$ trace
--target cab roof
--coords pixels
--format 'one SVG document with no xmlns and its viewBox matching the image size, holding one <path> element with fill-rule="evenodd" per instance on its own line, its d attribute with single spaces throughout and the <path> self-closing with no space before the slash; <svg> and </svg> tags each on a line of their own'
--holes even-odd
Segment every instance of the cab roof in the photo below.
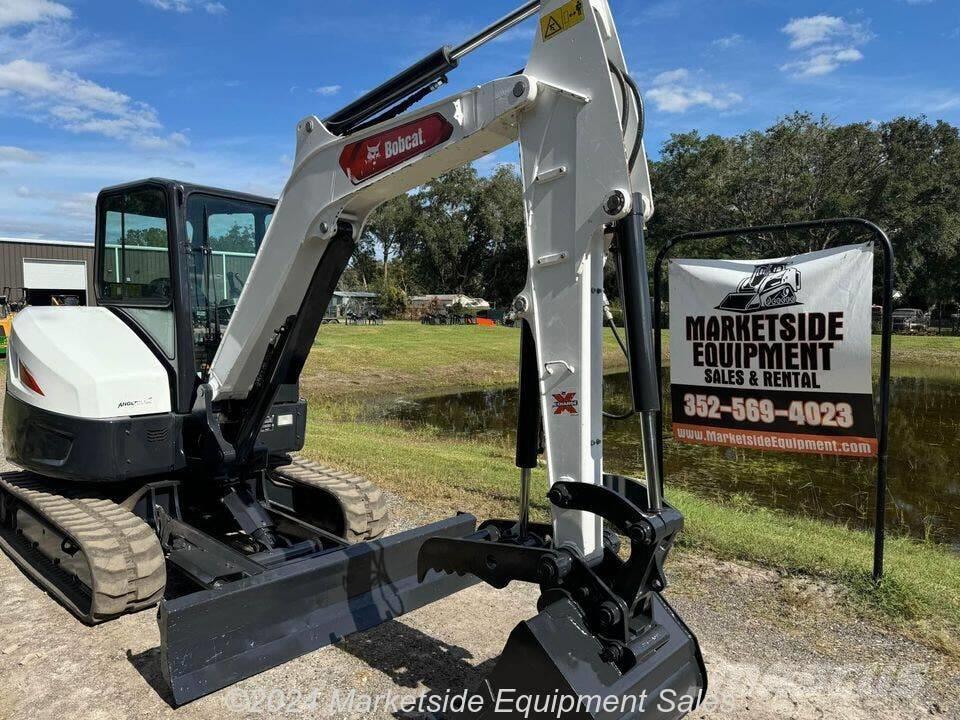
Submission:
<svg viewBox="0 0 960 720">
<path fill-rule="evenodd" d="M 254 202 L 273 206 L 277 206 L 278 200 L 273 198 L 208 186 L 201 185 L 170 179 L 154 177 L 107 187 L 100 191 L 99 196 L 114 194 L 119 192 L 132 190 L 147 185 L 159 185 L 172 190 L 181 189 L 185 195 L 197 192 L 228 198 Z"/>
</svg>

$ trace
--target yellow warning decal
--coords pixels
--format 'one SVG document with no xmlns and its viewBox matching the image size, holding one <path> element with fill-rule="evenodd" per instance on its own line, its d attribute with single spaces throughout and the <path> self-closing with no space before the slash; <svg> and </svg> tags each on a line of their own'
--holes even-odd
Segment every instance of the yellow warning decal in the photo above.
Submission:
<svg viewBox="0 0 960 720">
<path fill-rule="evenodd" d="M 572 0 L 541 19 L 541 28 L 543 40 L 547 41 L 559 34 L 574 27 L 585 19 L 584 0 Z"/>
</svg>

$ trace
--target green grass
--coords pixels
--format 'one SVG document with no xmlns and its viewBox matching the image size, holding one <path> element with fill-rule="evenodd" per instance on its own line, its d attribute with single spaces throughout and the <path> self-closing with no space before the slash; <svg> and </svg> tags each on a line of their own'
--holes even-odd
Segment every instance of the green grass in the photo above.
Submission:
<svg viewBox="0 0 960 720">
<path fill-rule="evenodd" d="M 457 326 L 427 326 L 412 322 L 389 322 L 382 326 L 348 326 L 328 325 L 322 327 L 301 378 L 308 398 L 322 400 L 377 396 L 388 393 L 397 395 L 493 387 L 517 383 L 520 333 L 517 329 L 501 327 Z M 625 368 L 625 362 L 609 331 L 605 343 L 605 360 L 611 370 Z"/>
<path fill-rule="evenodd" d="M 395 323 L 375 328 L 323 328 L 303 378 L 305 393 L 314 400 L 305 454 L 364 475 L 437 515 L 465 509 L 480 517 L 515 516 L 518 481 L 513 462 L 513 448 L 487 440 L 452 439 L 428 430 L 408 431 L 393 423 L 361 420 L 364 405 L 393 395 L 441 393 L 459 388 L 491 387 L 515 382 L 518 332 L 505 328 L 437 327 Z M 890 539 L 887 549 L 887 575 L 880 588 L 873 587 L 871 580 L 872 534 L 759 508 L 737 500 L 722 503 L 687 491 L 672 490 L 669 497 L 688 517 L 681 549 L 720 558 L 744 560 L 795 573 L 825 578 L 846 588 L 852 609 L 909 633 L 960 660 L 960 558 L 948 548 L 901 537 Z M 895 371 L 910 373 L 923 367 L 960 366 L 960 338 L 898 337 L 895 342 Z M 545 476 L 542 469 L 534 474 L 534 512 L 545 517 Z M 623 367 L 617 349 L 609 337 L 606 353 L 612 367 Z"/>
<path fill-rule="evenodd" d="M 885 556 L 885 576 L 879 588 L 874 586 L 871 577 L 873 557 L 873 534 L 751 506 L 723 505 L 703 499 L 689 492 L 675 490 L 669 496 L 687 516 L 682 545 L 723 558 L 746 560 L 796 573 L 824 577 L 845 587 L 855 608 L 868 615 L 902 628 L 954 658 L 960 658 L 960 556 L 945 547 L 920 542 L 904 537 L 888 538 Z"/>
<path fill-rule="evenodd" d="M 946 367 L 955 368 L 960 367 L 960 337 L 948 336 L 913 336 L 895 335 L 893 339 L 892 351 L 893 369 L 894 374 L 898 374 L 898 366 L 902 367 L 907 366 Z M 875 363 L 879 363 L 880 347 L 880 337 L 874 335 L 873 344 Z"/>
<path fill-rule="evenodd" d="M 479 389 L 514 384 L 517 376 L 519 333 L 515 328 L 465 326 L 438 327 L 409 322 L 389 322 L 382 326 L 362 327 L 329 325 L 321 329 L 303 374 L 302 383 L 308 399 L 321 402 L 381 396 L 385 394 L 404 395 L 447 392 L 459 389 Z M 960 367 L 960 337 L 895 336 L 893 345 L 894 373 L 913 375 L 931 368 Z M 625 370 L 624 358 L 608 330 L 605 340 L 605 362 L 609 371 Z M 669 363 L 669 332 L 663 332 L 664 361 Z M 874 337 L 876 370 L 879 364 L 879 337 Z"/>
</svg>

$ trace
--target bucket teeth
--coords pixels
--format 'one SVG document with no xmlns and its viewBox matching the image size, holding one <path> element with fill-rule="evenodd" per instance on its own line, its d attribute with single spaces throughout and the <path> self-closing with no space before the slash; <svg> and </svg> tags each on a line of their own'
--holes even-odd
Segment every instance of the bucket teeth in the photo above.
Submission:
<svg viewBox="0 0 960 720">
<path fill-rule="evenodd" d="M 0 492 L 20 510 L 0 519 L 0 544 L 16 563 L 81 620 L 93 624 L 155 605 L 163 595 L 166 583 L 166 567 L 162 548 L 153 530 L 141 519 L 108 499 L 83 496 L 76 491 L 56 487 L 29 473 L 0 475 Z M 66 542 L 78 550 L 70 556 L 71 571 L 67 570 L 62 557 L 51 557 L 50 547 L 29 541 L 20 534 L 18 514 L 24 510 L 62 545 Z"/>
</svg>

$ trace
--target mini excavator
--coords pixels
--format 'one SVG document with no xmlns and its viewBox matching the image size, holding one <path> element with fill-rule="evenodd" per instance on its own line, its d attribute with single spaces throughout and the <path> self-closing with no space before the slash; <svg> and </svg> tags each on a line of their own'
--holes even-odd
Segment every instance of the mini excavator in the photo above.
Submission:
<svg viewBox="0 0 960 720">
<path fill-rule="evenodd" d="M 654 208 L 643 141 L 644 111 L 640 92 L 628 72 L 608 0 L 531 1 L 461 45 L 442 48 L 327 118 L 307 117 L 298 124 L 293 170 L 279 201 L 158 178 L 103 189 L 96 203 L 97 307 L 27 308 L 16 316 L 10 341 L 3 420 L 6 456 L 24 471 L 0 475 L 0 545 L 19 567 L 81 620 L 92 625 L 158 605 L 163 676 L 180 705 L 482 582 L 500 589 L 515 581 L 539 585 L 537 615 L 515 627 L 485 686 L 487 695 L 502 691 L 579 697 L 572 718 L 679 718 L 696 706 L 706 689 L 706 672 L 696 638 L 664 598 L 664 563 L 684 522 L 681 514 L 664 500 L 656 431 L 660 407 L 643 230 Z M 518 519 L 482 521 L 466 513 L 386 538 L 386 499 L 370 481 L 302 459 L 307 410 L 298 381 L 330 301 L 371 213 L 385 201 L 519 140 L 529 261 L 526 285 L 514 301 L 520 348 L 517 454 L 522 500 Z M 645 481 L 603 472 L 602 351 L 605 316 L 604 267 L 608 259 L 618 264 L 634 410 L 642 423 Z M 538 25 L 526 69 L 432 104 L 422 103 L 473 50 L 535 15 Z M 530 522 L 531 472 L 545 455 L 552 522 Z M 494 717 L 488 705 L 470 717 Z"/>
</svg>

